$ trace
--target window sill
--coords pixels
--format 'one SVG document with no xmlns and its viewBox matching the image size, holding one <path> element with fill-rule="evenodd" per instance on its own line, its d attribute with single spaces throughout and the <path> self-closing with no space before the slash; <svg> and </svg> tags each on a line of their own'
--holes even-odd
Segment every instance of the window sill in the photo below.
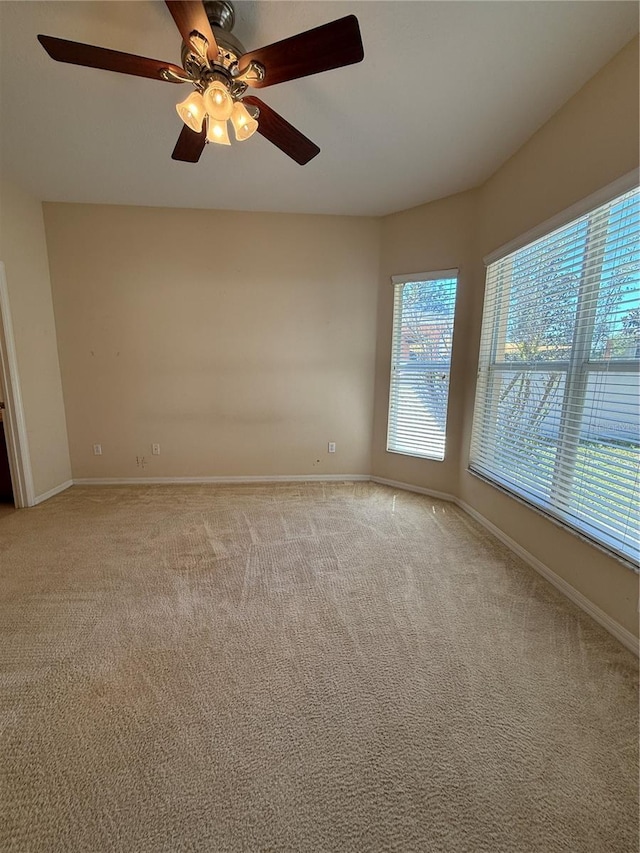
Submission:
<svg viewBox="0 0 640 853">
<path fill-rule="evenodd" d="M 386 448 L 386 452 L 418 459 L 421 459 L 429 461 L 440 462 L 440 463 L 445 461 L 445 456 L 430 456 L 425 454 L 421 454 L 414 452 L 397 450 L 393 449 Z"/>
<path fill-rule="evenodd" d="M 493 480 L 467 467 L 466 473 L 495 489 L 558 527 L 583 541 L 636 574 L 640 574 L 640 568 L 631 557 L 626 557 L 551 514 Z"/>
</svg>

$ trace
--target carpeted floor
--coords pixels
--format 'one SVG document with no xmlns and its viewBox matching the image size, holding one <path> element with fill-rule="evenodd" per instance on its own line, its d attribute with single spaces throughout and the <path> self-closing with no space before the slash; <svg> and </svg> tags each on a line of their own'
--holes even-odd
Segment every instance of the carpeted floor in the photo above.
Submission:
<svg viewBox="0 0 640 853">
<path fill-rule="evenodd" d="M 0 740 L 0 850 L 5 851 L 215 851 L 451 851 L 455 853 L 637 853 L 637 660 L 456 507 L 370 483 L 237 486 L 76 487 L 31 510 L 0 515 Z"/>
</svg>

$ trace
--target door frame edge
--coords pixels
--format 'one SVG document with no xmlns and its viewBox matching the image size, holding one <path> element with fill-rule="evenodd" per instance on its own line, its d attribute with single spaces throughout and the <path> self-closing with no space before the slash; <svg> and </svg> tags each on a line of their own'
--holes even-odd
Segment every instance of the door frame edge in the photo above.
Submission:
<svg viewBox="0 0 640 853">
<path fill-rule="evenodd" d="M 27 433 L 18 368 L 18 362 L 12 323 L 8 287 L 4 262 L 0 261 L 0 370 L 5 399 L 5 406 L 3 421 L 6 426 L 5 432 L 15 507 L 20 508 L 35 506 L 35 494 Z"/>
</svg>

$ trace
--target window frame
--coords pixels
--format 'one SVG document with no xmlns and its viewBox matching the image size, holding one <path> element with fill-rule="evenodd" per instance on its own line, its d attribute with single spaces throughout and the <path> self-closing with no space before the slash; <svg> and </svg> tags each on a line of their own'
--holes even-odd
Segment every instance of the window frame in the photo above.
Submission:
<svg viewBox="0 0 640 853">
<path fill-rule="evenodd" d="M 638 359 L 620 358 L 610 359 L 592 358 L 593 331 L 602 281 L 599 275 L 591 275 L 602 259 L 606 247 L 603 243 L 594 251 L 589 252 L 576 296 L 576 311 L 569 358 L 565 360 L 516 362 L 498 358 L 500 335 L 505 335 L 509 308 L 510 284 L 497 297 L 489 319 L 483 310 L 482 333 L 484 337 L 486 323 L 491 335 L 488 355 L 484 360 L 481 340 L 468 467 L 469 473 L 498 488 L 568 530 L 618 558 L 637 571 L 639 567 L 634 560 L 635 554 L 620 549 L 619 541 L 585 519 L 578 519 L 576 512 L 569 512 L 573 492 L 571 484 L 564 476 L 568 470 L 575 472 L 577 453 L 580 443 L 580 422 L 584 413 L 589 380 L 594 374 L 621 375 L 638 372 Z M 489 417 L 493 409 L 489 401 L 495 377 L 515 369 L 523 373 L 539 373 L 552 372 L 564 376 L 560 418 L 551 485 L 548 496 L 536 491 L 534 484 L 518 484 L 505 479 L 503 471 L 489 470 L 484 459 L 474 460 L 474 449 L 489 437 L 490 425 L 479 423 L 482 416 Z M 634 171 L 492 253 L 484 259 L 487 268 L 496 263 L 572 224 L 583 217 L 589 216 L 589 229 L 594 227 L 594 221 L 610 213 L 598 209 L 637 189 L 640 182 L 638 170 Z"/>
<path fill-rule="evenodd" d="M 455 329 L 456 312 L 459 282 L 459 268 L 449 269 L 390 276 L 393 289 L 393 302 L 391 344 L 390 372 L 388 406 L 386 450 L 387 452 L 435 462 L 443 462 L 447 454 L 448 411 L 450 399 L 450 389 L 451 369 Z M 397 312 L 398 302 L 398 294 L 405 284 L 434 282 L 455 279 L 451 321 L 451 340 L 447 367 L 443 368 L 442 362 L 434 362 L 430 365 L 439 372 L 447 374 L 447 394 L 444 410 L 444 439 L 442 455 L 435 451 L 418 452 L 414 450 L 401 448 L 400 442 L 395 442 L 396 446 L 392 446 L 392 436 L 397 433 L 396 426 L 399 415 L 398 406 L 394 396 L 401 387 L 395 379 L 397 369 L 396 354 L 398 346 L 396 335 L 401 331 L 400 320 Z M 428 368 L 430 364 L 422 363 Z"/>
</svg>

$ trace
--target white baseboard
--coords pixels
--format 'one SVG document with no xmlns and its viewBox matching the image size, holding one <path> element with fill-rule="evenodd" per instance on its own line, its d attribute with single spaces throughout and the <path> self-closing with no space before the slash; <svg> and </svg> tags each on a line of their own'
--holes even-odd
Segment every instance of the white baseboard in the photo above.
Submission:
<svg viewBox="0 0 640 853">
<path fill-rule="evenodd" d="M 373 482 L 384 485 L 424 495 L 449 502 L 456 502 L 456 498 L 451 494 L 425 488 L 405 483 L 399 481 L 391 480 L 375 476 L 368 478 Z"/>
<path fill-rule="evenodd" d="M 37 505 L 43 502 L 69 488 L 74 484 L 74 480 L 68 480 L 44 493 L 37 496 L 34 499 L 33 506 Z"/>
<path fill-rule="evenodd" d="M 370 480 L 369 475 L 353 474 L 342 474 L 338 475 L 289 475 L 197 477 L 148 477 L 126 478 L 80 478 L 72 480 L 74 485 L 138 485 L 161 484 L 186 485 L 205 484 L 241 484 L 303 482 L 366 482 Z"/>
<path fill-rule="evenodd" d="M 455 503 L 464 511 L 477 521 L 525 562 L 554 586 L 564 595 L 603 627 L 628 649 L 637 656 L 639 655 L 639 640 L 629 631 L 598 607 L 589 599 L 577 590 L 561 577 L 550 569 L 467 503 L 459 499 L 455 499 Z"/>
<path fill-rule="evenodd" d="M 612 618 L 560 576 L 554 572 L 471 506 L 456 496 L 397 481 L 372 476 L 370 481 L 397 488 L 425 495 L 454 503 L 484 527 L 525 562 L 554 586 L 564 595 L 603 627 L 636 656 L 639 656 L 639 639 Z"/>
</svg>

